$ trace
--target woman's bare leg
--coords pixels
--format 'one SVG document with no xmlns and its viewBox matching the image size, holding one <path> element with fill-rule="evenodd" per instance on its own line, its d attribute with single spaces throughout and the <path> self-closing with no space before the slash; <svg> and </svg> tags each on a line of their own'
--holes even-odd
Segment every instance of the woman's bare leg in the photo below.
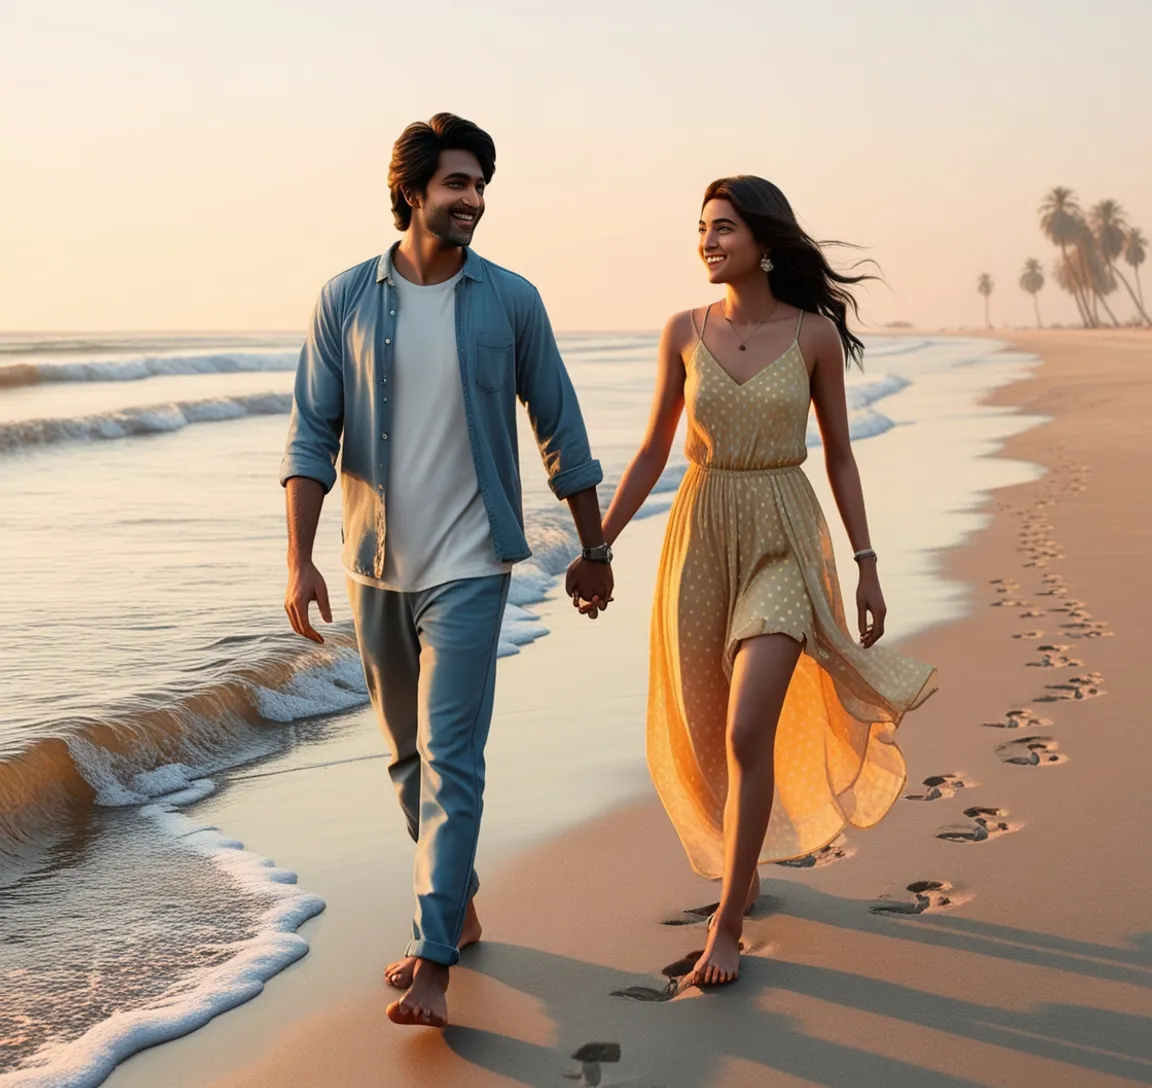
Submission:
<svg viewBox="0 0 1152 1088">
<path fill-rule="evenodd" d="M 736 655 L 729 696 L 727 730 L 728 791 L 724 815 L 724 872 L 719 906 L 708 934 L 707 944 L 690 977 L 697 984 L 714 985 L 733 981 L 739 975 L 739 944 L 744 916 L 774 799 L 774 745 L 780 712 L 802 645 L 784 634 L 771 634 L 743 641 Z"/>
</svg>

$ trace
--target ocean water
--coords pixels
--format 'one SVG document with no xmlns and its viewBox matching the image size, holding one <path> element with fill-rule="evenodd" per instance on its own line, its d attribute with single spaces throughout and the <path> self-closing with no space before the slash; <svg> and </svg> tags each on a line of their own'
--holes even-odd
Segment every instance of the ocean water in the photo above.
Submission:
<svg viewBox="0 0 1152 1088">
<path fill-rule="evenodd" d="M 283 870 L 195 819 L 195 807 L 233 767 L 259 773 L 260 762 L 324 731 L 367 701 L 340 576 L 338 490 L 324 513 L 315 551 L 328 578 L 336 620 L 322 649 L 293 636 L 283 615 L 284 559 L 283 496 L 276 480 L 299 341 L 294 336 L 0 338 L 0 587 L 7 607 L 0 648 L 0 1084 L 97 1085 L 117 1063 L 142 1046 L 182 1033 L 258 993 L 265 980 L 308 950 L 295 929 L 324 905 Z M 863 372 L 848 375 L 850 422 L 866 490 L 874 544 L 881 553 L 892 637 L 902 637 L 963 612 L 966 590 L 939 577 L 938 554 L 979 526 L 986 491 L 1034 474 L 1033 467 L 991 457 L 1004 438 L 1035 421 L 976 403 L 987 390 L 1022 376 L 1036 362 L 985 341 L 939 338 L 871 338 Z M 565 335 L 560 342 L 607 478 L 604 500 L 643 434 L 654 373 L 655 335 Z M 522 418 L 523 501 L 534 558 L 516 569 L 500 653 L 531 653 L 531 643 L 549 633 L 532 609 L 549 594 L 577 546 L 565 506 L 552 497 Z M 818 432 L 811 426 L 809 471 L 831 521 L 842 571 L 852 563 L 822 471 Z M 666 510 L 685 467 L 678 447 L 643 514 Z"/>
</svg>

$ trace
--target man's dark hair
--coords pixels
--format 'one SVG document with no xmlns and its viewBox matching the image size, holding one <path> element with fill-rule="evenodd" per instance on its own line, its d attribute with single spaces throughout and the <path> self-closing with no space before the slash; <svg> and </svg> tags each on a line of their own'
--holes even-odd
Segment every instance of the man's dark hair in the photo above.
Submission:
<svg viewBox="0 0 1152 1088">
<path fill-rule="evenodd" d="M 436 172 L 441 152 L 448 150 L 461 150 L 473 153 L 479 161 L 485 182 L 490 182 L 495 170 L 495 147 L 492 138 L 475 124 L 450 113 L 438 113 L 427 122 L 416 122 L 407 126 L 394 145 L 388 179 L 395 225 L 402 232 L 410 226 L 412 209 L 404 193 L 424 193 Z"/>
</svg>

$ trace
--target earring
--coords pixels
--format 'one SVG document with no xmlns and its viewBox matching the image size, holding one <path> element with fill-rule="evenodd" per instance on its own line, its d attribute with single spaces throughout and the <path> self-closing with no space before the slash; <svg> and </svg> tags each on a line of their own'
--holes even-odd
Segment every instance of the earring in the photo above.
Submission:
<svg viewBox="0 0 1152 1088">
<path fill-rule="evenodd" d="M 766 273 L 772 271 L 775 267 L 768 254 L 764 254 L 759 263 L 761 269 Z"/>
</svg>

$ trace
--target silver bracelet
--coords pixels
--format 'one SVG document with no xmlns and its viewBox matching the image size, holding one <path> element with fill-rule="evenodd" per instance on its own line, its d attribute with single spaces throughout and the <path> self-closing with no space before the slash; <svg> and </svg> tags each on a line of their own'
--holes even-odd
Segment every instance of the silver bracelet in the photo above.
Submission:
<svg viewBox="0 0 1152 1088">
<path fill-rule="evenodd" d="M 858 563 L 862 560 L 868 558 L 877 559 L 877 553 L 871 548 L 866 548 L 855 552 L 853 556 L 854 560 Z"/>
</svg>

